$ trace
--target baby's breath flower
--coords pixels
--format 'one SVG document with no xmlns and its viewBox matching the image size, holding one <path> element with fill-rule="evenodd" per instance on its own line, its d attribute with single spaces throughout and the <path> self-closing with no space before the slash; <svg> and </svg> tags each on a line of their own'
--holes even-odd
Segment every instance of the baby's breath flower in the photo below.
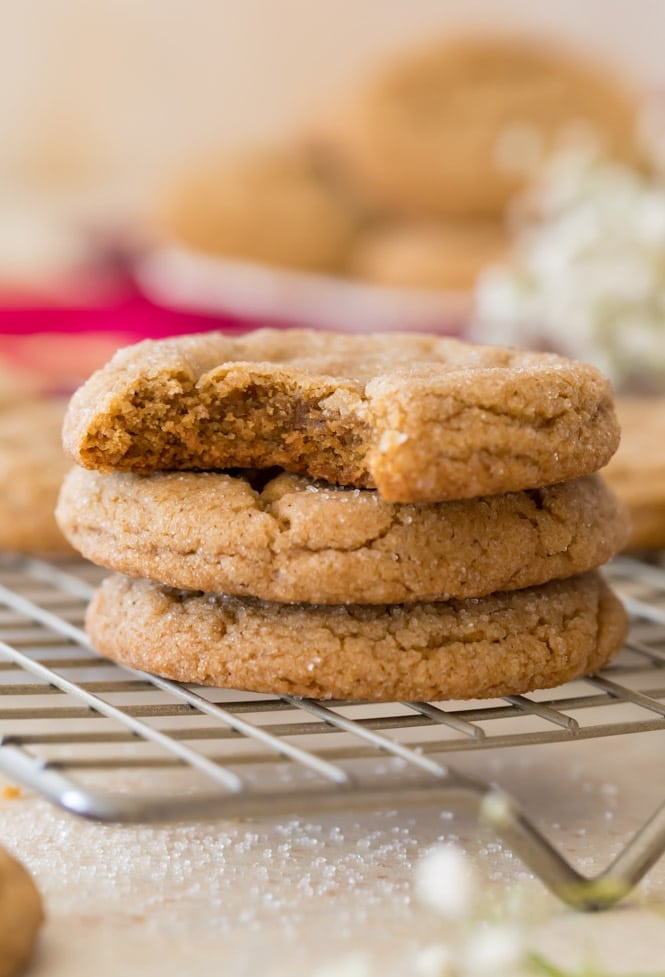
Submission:
<svg viewBox="0 0 665 977">
<path fill-rule="evenodd" d="M 474 874 L 467 858 L 461 850 L 450 845 L 435 847 L 421 859 L 416 866 L 415 881 L 415 891 L 419 900 L 448 919 L 455 920 L 463 918 L 471 910 L 476 890 Z"/>
<path fill-rule="evenodd" d="M 493 925 L 480 929 L 475 929 L 463 950 L 461 971 L 465 977 L 514 977 L 524 959 L 524 947 L 521 933 L 514 927 L 503 925 Z"/>
<path fill-rule="evenodd" d="M 417 953 L 414 963 L 414 977 L 456 977 L 452 952 L 449 947 L 443 944 L 431 944 L 421 948 Z"/>
<path fill-rule="evenodd" d="M 515 205 L 513 219 L 515 239 L 509 262 L 489 269 L 481 277 L 476 293 L 473 337 L 483 342 L 550 349 L 597 364 L 621 387 L 662 387 L 665 382 L 665 311 L 661 297 L 665 288 L 665 186 L 622 164 L 599 159 L 588 151 L 568 150 L 555 155 L 527 194 Z"/>
<path fill-rule="evenodd" d="M 325 965 L 315 972 L 314 977 L 371 977 L 371 967 L 370 960 L 367 954 L 360 952 L 356 952 L 348 954 Z"/>
</svg>

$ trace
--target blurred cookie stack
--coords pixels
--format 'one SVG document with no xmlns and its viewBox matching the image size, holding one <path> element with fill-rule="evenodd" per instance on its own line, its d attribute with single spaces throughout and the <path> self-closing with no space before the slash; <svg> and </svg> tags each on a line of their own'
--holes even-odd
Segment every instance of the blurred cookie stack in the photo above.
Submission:
<svg viewBox="0 0 665 977">
<path fill-rule="evenodd" d="M 121 662 L 186 682 L 325 698 L 430 700 L 497 696 L 555 685 L 600 668 L 621 645 L 626 623 L 622 607 L 595 570 L 625 544 L 626 514 L 594 472 L 613 454 L 619 437 L 610 388 L 596 369 L 548 355 L 474 346 L 430 336 L 397 334 L 354 337 L 294 330 L 262 330 L 235 340 L 214 333 L 128 347 L 89 380 L 70 402 L 64 441 L 78 466 L 65 481 L 58 508 L 59 523 L 72 544 L 87 557 L 118 572 L 105 581 L 91 603 L 86 626 L 98 650 Z"/>
<path fill-rule="evenodd" d="M 7 367 L 0 367 L 0 551 L 33 555 L 61 555 L 72 553 L 55 522 L 54 510 L 61 482 L 68 466 L 61 444 L 61 431 L 65 403 L 54 398 L 39 397 L 27 380 L 19 377 Z"/>
<path fill-rule="evenodd" d="M 648 550 L 665 549 L 665 397 L 632 397 L 618 398 L 617 409 L 622 431 L 622 440 L 619 451 L 612 459 L 604 474 L 610 486 L 628 509 L 632 528 L 630 542 L 631 548 Z"/>
<path fill-rule="evenodd" d="M 310 272 L 321 272 L 401 288 L 470 290 L 481 268 L 503 255 L 507 247 L 506 210 L 510 199 L 525 186 L 548 155 L 567 143 L 591 142 L 606 155 L 639 166 L 643 162 L 636 131 L 637 100 L 624 81 L 606 69 L 538 42 L 494 37 L 464 37 L 445 40 L 389 62 L 341 104 L 313 124 L 299 140 L 241 158 L 209 160 L 168 190 L 160 208 L 157 233 L 160 240 L 212 255 Z"/>
</svg>

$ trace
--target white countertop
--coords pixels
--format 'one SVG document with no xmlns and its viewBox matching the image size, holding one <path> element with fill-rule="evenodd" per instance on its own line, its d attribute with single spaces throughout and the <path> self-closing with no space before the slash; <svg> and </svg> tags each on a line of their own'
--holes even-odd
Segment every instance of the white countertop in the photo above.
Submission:
<svg viewBox="0 0 665 977">
<path fill-rule="evenodd" d="M 508 890 L 519 901 L 529 944 L 561 964 L 581 966 L 590 960 L 613 975 L 665 971 L 665 858 L 630 900 L 615 910 L 594 916 L 576 914 L 557 903 L 506 848 L 471 822 L 431 808 L 317 818 L 199 823 L 165 827 L 111 827 L 85 823 L 62 813 L 25 792 L 19 799 L 0 801 L 0 841 L 21 857 L 34 873 L 46 899 L 48 919 L 30 977 L 106 977 L 112 975 L 227 977 L 313 977 L 324 965 L 358 951 L 368 955 L 369 973 L 387 977 L 410 975 L 417 947 L 446 940 L 447 924 L 413 899 L 413 864 L 436 841 L 456 841 L 472 856 L 491 906 L 504 906 Z M 514 793 L 556 845 L 586 873 L 597 873 L 665 797 L 665 783 L 661 775 L 665 736 L 656 732 L 617 738 L 469 754 L 453 761 L 457 768 L 498 783 Z"/>
</svg>

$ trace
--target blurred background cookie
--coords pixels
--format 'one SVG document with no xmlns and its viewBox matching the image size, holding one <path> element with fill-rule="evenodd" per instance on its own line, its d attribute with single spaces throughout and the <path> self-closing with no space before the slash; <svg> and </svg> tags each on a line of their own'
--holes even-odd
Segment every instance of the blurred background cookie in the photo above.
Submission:
<svg viewBox="0 0 665 977">
<path fill-rule="evenodd" d="M 0 411 L 11 405 L 30 397 L 30 379 L 26 376 L 22 376 L 8 361 L 4 361 L 0 357 Z"/>
<path fill-rule="evenodd" d="M 32 955 L 38 932 L 44 920 L 44 913 L 40 894 L 32 878 L 22 864 L 8 853 L 4 848 L 0 847 L 0 977 L 12 977 L 16 974 L 22 973 Z"/>
<path fill-rule="evenodd" d="M 604 472 L 606 479 L 616 494 L 629 509 L 632 525 L 631 547 L 654 549 L 665 547 L 665 397 L 618 398 L 617 408 L 622 430 L 622 437 L 619 449 Z"/>
<path fill-rule="evenodd" d="M 532 41 L 473 36 L 446 39 L 391 62 L 341 110 L 327 138 L 327 144 L 347 168 L 369 199 L 387 210 L 419 217 L 495 217 L 501 214 L 511 197 L 520 190 L 550 152 L 567 140 L 591 140 L 610 156 L 636 163 L 640 158 L 636 132 L 637 102 L 619 77 L 593 63 Z"/>
<path fill-rule="evenodd" d="M 219 158 L 196 167 L 167 193 L 157 222 L 168 238 L 188 247 L 208 254 L 309 271 L 335 272 L 340 269 L 355 230 L 356 216 L 344 194 L 325 173 L 313 155 L 296 146 L 290 149 L 267 150 L 239 157 Z"/>
<path fill-rule="evenodd" d="M 403 222 L 371 227 L 359 234 L 349 256 L 347 267 L 349 274 L 361 281 L 403 288 L 468 290 L 473 287 L 481 270 L 503 256 L 508 248 L 508 235 L 499 221 L 461 221 Z"/>
<path fill-rule="evenodd" d="M 346 99 L 339 96 L 328 110 L 319 110 L 300 132 L 258 151 L 205 155 L 181 175 L 169 178 L 159 204 L 154 241 L 157 248 L 165 245 L 216 258 L 248 261 L 269 267 L 347 276 L 353 280 L 411 291 L 472 291 L 481 271 L 509 252 L 516 225 L 509 219 L 511 202 L 539 173 L 552 154 L 571 144 L 642 169 L 646 158 L 639 129 L 639 99 L 617 71 L 543 41 L 505 36 L 453 34 L 377 64 L 366 83 L 354 86 Z"/>
<path fill-rule="evenodd" d="M 62 451 L 60 435 L 65 404 L 57 401 L 25 400 L 0 409 L 0 550 L 28 554 L 67 554 L 71 551 L 56 525 L 54 511 L 61 482 L 69 466 Z"/>
</svg>

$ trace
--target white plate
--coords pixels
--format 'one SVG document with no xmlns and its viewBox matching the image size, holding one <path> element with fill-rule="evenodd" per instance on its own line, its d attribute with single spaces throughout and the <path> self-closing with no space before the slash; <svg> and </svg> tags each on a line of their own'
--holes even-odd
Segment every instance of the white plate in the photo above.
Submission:
<svg viewBox="0 0 665 977">
<path fill-rule="evenodd" d="M 253 321 L 275 321 L 292 325 L 331 328 L 347 332 L 379 330 L 416 330 L 456 333 L 461 332 L 468 317 L 471 302 L 469 293 L 391 288 L 364 284 L 335 277 L 280 269 L 253 263 L 207 256 L 183 249 L 161 248 L 141 258 L 136 268 L 137 282 L 148 297 L 159 304 L 190 311 L 238 317 Z"/>
</svg>

